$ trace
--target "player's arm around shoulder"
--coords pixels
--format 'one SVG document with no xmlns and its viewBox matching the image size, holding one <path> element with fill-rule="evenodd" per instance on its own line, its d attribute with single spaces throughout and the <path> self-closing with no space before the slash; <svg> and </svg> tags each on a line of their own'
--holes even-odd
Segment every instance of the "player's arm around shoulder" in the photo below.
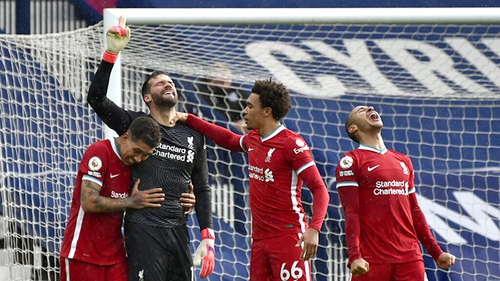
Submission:
<svg viewBox="0 0 500 281">
<path fill-rule="evenodd" d="M 128 197 L 115 199 L 100 195 L 102 187 L 94 181 L 86 180 L 82 180 L 81 199 L 81 203 L 82 209 L 86 212 L 98 213 L 99 212 L 110 212 L 121 211 L 129 208 L 140 209 L 148 207 L 154 207 L 159 208 L 161 206 L 160 202 L 164 201 L 165 196 L 161 188 L 157 188 L 143 191 L 138 190 L 139 180 L 135 183 L 131 193 Z"/>
</svg>

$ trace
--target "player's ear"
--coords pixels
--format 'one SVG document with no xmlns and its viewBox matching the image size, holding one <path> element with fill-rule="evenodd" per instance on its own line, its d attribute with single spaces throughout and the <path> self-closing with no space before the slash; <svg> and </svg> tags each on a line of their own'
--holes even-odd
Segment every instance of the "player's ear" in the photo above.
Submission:
<svg viewBox="0 0 500 281">
<path fill-rule="evenodd" d="M 355 134 L 358 130 L 358 129 L 357 125 L 353 124 L 351 124 L 348 128 L 349 133 L 351 134 Z"/>
<path fill-rule="evenodd" d="M 126 142 L 129 138 L 130 137 L 130 133 L 128 131 L 126 132 L 120 136 L 120 139 L 122 144 Z"/>
<path fill-rule="evenodd" d="M 143 99 L 146 104 L 148 104 L 151 100 L 151 95 L 149 94 L 147 94 L 143 96 Z"/>
<path fill-rule="evenodd" d="M 264 108 L 263 112 L 264 116 L 272 115 L 272 109 L 271 107 L 267 107 L 265 108 Z"/>
</svg>

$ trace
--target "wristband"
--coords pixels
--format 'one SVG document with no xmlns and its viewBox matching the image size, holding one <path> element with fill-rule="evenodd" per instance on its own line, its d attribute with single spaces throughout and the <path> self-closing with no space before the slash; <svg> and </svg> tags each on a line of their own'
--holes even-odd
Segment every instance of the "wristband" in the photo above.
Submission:
<svg viewBox="0 0 500 281">
<path fill-rule="evenodd" d="M 214 230 L 209 228 L 206 228 L 201 231 L 202 240 L 203 239 L 211 239 L 215 241 L 215 235 Z"/>
<path fill-rule="evenodd" d="M 118 57 L 118 53 L 113 53 L 107 50 L 106 50 L 103 55 L 102 59 L 107 62 L 114 63 L 115 63 Z"/>
</svg>

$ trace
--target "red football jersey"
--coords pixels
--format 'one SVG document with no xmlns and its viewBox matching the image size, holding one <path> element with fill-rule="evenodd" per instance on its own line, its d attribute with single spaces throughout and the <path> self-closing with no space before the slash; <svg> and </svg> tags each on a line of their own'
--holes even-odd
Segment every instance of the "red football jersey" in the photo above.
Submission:
<svg viewBox="0 0 500 281">
<path fill-rule="evenodd" d="M 274 237 L 287 233 L 304 233 L 308 227 L 305 212 L 301 203 L 301 196 L 303 181 L 297 176 L 304 170 L 315 165 L 309 147 L 302 137 L 281 125 L 271 134 L 262 139 L 258 131 L 254 130 L 242 137 L 242 146 L 248 153 L 248 166 L 250 186 L 250 201 L 252 217 L 252 239 L 258 239 Z"/>
<path fill-rule="evenodd" d="M 412 206 L 409 195 L 415 192 L 413 166 L 409 157 L 401 153 L 386 149 L 380 150 L 362 145 L 358 149 L 345 153 L 344 157 L 339 161 L 336 171 L 337 188 L 339 192 L 346 215 L 346 236 L 349 252 L 350 263 L 355 259 L 362 257 L 370 263 L 399 263 L 423 259 L 412 216 Z M 349 229 L 353 230 L 360 233 L 349 233 Z"/>
<path fill-rule="evenodd" d="M 129 196 L 130 184 L 130 169 L 123 163 L 114 140 L 103 140 L 90 145 L 86 151 L 80 164 L 73 194 L 70 215 L 65 232 L 60 256 L 100 265 L 108 265 L 124 261 L 126 257 L 123 234 L 121 230 L 124 211 L 101 213 L 86 213 L 80 205 L 82 180 L 88 180 L 101 185 L 100 195 L 117 199 Z"/>
<path fill-rule="evenodd" d="M 273 238 L 281 235 L 303 233 L 310 227 L 320 230 L 328 207 L 329 197 L 325 184 L 314 161 L 309 147 L 302 137 L 281 124 L 269 135 L 262 137 L 258 130 L 253 130 L 242 136 L 222 127 L 203 120 L 189 113 L 188 125 L 201 132 L 217 144 L 233 151 L 239 151 L 248 153 L 248 167 L 250 186 L 250 208 L 252 215 L 252 235 L 253 239 Z M 309 227 L 306 219 L 306 215 L 301 202 L 302 184 L 306 185 L 314 196 L 313 203 L 313 214 Z"/>
</svg>

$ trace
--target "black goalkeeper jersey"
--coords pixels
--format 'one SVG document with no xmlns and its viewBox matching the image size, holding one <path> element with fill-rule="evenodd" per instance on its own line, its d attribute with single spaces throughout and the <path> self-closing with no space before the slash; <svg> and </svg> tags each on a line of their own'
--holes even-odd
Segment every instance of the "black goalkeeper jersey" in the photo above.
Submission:
<svg viewBox="0 0 500 281">
<path fill-rule="evenodd" d="M 181 192 L 189 192 L 188 184 L 192 182 L 197 202 L 195 208 L 200 228 L 212 228 L 211 194 L 208 182 L 208 171 L 204 136 L 184 123 L 178 122 L 174 127 L 161 126 L 162 132 L 162 139 L 160 144 L 149 158 L 142 162 L 131 166 L 133 182 L 140 178 L 139 190 L 144 190 L 158 187 L 162 187 L 165 194 L 165 200 L 160 208 L 145 208 L 140 210 L 130 209 L 126 211 L 125 220 L 161 227 L 175 227 L 185 224 L 187 220 L 184 209 L 180 205 Z M 96 73 L 89 90 L 87 100 L 98 115 L 108 126 L 120 135 L 125 133 L 134 118 L 147 115 L 147 113 L 124 110 L 106 97 L 109 79 L 113 64 L 103 60 Z"/>
<path fill-rule="evenodd" d="M 152 155 L 142 162 L 131 166 L 132 177 L 134 183 L 137 179 L 141 179 L 140 186 L 140 190 L 162 187 L 165 194 L 165 200 L 160 208 L 128 209 L 124 219 L 139 223 L 143 223 L 155 226 L 176 227 L 186 223 L 187 217 L 184 213 L 185 211 L 180 205 L 179 199 L 182 193 L 189 193 L 189 189 L 188 185 L 192 178 L 196 190 L 203 182 L 208 182 L 208 176 L 206 162 L 206 154 L 204 144 L 204 138 L 201 134 L 184 124 L 179 122 L 173 127 L 168 127 L 162 126 L 162 140 L 159 146 L 157 146 Z"/>
</svg>

